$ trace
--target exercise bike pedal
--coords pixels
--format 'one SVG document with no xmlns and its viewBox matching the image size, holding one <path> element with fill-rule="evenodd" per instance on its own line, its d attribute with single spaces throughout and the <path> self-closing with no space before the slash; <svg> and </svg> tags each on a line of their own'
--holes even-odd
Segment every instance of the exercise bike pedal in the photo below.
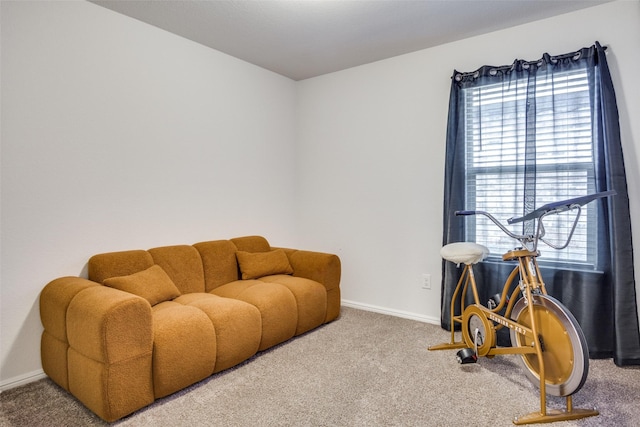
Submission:
<svg viewBox="0 0 640 427">
<path fill-rule="evenodd" d="M 456 353 L 456 358 L 459 364 L 463 364 L 476 363 L 478 358 L 476 353 L 474 349 L 468 348 L 464 348 Z"/>
</svg>

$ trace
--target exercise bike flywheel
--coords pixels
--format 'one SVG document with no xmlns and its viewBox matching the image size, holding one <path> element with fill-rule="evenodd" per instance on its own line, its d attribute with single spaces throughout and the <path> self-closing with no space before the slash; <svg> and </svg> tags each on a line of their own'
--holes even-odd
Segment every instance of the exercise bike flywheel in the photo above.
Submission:
<svg viewBox="0 0 640 427">
<path fill-rule="evenodd" d="M 511 318 L 526 327 L 530 327 L 531 321 L 530 310 L 532 310 L 538 326 L 539 335 L 538 339 L 542 348 L 542 353 L 545 375 L 545 386 L 547 393 L 557 396 L 568 396 L 577 392 L 584 384 L 588 375 L 589 365 L 588 350 L 583 332 L 575 318 L 566 307 L 556 299 L 548 295 L 534 295 L 532 304 L 527 304 L 523 298 L 516 303 L 511 314 Z M 526 374 L 534 384 L 539 384 L 541 368 L 536 354 L 522 354 L 522 361 Z M 510 333 L 512 346 L 517 347 L 527 346 L 531 347 L 534 343 L 511 328 Z"/>
</svg>

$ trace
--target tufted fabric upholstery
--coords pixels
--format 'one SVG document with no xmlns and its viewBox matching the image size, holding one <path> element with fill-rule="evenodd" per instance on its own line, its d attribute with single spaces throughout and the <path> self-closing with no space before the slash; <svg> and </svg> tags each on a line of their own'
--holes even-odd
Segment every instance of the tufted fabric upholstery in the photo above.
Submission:
<svg viewBox="0 0 640 427">
<path fill-rule="evenodd" d="M 163 397 L 246 360 L 257 353 L 337 318 L 340 311 L 340 260 L 336 255 L 285 248 L 272 248 L 263 236 L 249 236 L 228 240 L 208 241 L 190 245 L 178 245 L 93 255 L 88 261 L 88 280 L 80 277 L 62 277 L 47 284 L 40 295 L 40 313 L 44 329 L 41 341 L 41 355 L 44 372 L 55 382 L 78 398 L 82 403 L 106 421 L 115 421 Z M 240 251 L 247 255 L 253 269 L 250 280 L 243 280 L 236 256 Z M 260 278 L 256 271 L 267 275 Z M 279 265 L 269 266 L 270 260 Z"/>
</svg>

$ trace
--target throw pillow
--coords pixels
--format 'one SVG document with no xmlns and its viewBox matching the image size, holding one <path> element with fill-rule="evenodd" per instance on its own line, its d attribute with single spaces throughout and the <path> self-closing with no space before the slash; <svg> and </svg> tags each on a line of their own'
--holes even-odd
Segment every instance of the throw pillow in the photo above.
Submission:
<svg viewBox="0 0 640 427">
<path fill-rule="evenodd" d="M 284 250 L 280 249 L 267 252 L 253 252 L 237 251 L 236 254 L 242 276 L 242 279 L 253 279 L 269 275 L 282 274 L 293 274 L 293 269 L 290 264 L 287 256 Z"/>
<path fill-rule="evenodd" d="M 166 272 L 158 265 L 155 265 L 145 270 L 130 275 L 110 278 L 104 280 L 104 285 L 143 297 L 153 306 L 161 302 L 171 300 L 181 295 L 180 292 Z"/>
</svg>

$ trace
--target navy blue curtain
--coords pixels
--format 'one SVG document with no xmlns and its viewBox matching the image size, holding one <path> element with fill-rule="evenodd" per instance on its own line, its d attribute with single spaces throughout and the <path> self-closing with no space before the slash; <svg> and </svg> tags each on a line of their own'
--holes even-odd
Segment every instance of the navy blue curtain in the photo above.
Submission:
<svg viewBox="0 0 640 427">
<path fill-rule="evenodd" d="M 451 85 L 445 166 L 443 244 L 466 240 L 465 217 L 454 217 L 455 210 L 473 209 L 465 197 L 465 170 L 466 166 L 464 89 L 518 79 L 528 79 L 527 93 L 535 94 L 535 77 L 537 73 L 563 72 L 586 65 L 591 101 L 592 127 L 594 151 L 595 191 L 617 190 L 617 195 L 598 202 L 598 262 L 593 270 L 562 268 L 541 268 L 548 292 L 560 300 L 573 313 L 585 333 L 591 358 L 612 358 L 618 366 L 640 364 L 640 333 L 638 324 L 629 205 L 616 99 L 604 49 L 597 41 L 593 46 L 563 55 L 553 56 L 546 54 L 537 61 L 516 60 L 513 64 L 498 67 L 484 66 L 473 72 L 454 72 Z M 497 261 L 490 262 L 484 261 L 475 268 L 481 301 L 486 301 L 493 295 L 501 291 L 504 281 L 514 265 Z M 443 261 L 441 312 L 441 326 L 450 330 L 450 302 L 461 271 L 453 263 Z M 527 186 L 535 187 L 535 152 L 527 152 L 527 165 L 522 172 L 525 191 Z M 523 214 L 536 208 L 534 199 L 525 197 Z M 525 138 L 535 140 L 535 126 L 527 127 Z M 499 345 L 508 345 L 508 335 L 498 335 Z M 527 102 L 527 109 L 536 107 L 533 95 Z"/>
</svg>

